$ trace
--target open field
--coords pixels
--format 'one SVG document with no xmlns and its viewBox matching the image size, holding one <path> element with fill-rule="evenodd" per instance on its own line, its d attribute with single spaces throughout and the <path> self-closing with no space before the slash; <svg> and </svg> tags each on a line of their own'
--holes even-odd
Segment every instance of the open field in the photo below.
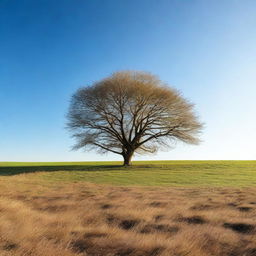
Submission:
<svg viewBox="0 0 256 256">
<path fill-rule="evenodd" d="M 37 179 L 48 182 L 71 182 L 80 181 L 91 182 L 101 184 L 121 185 L 166 186 L 237 186 L 256 186 L 256 161 L 158 161 L 142 162 L 134 162 L 134 166 L 127 168 L 120 167 L 121 162 L 81 162 L 31 163 L 12 163 L 4 162 L 0 163 L 0 176 L 9 176 L 17 174 L 36 172 L 35 175 L 30 176 L 30 178 Z"/>
<path fill-rule="evenodd" d="M 174 161 L 172 162 L 136 162 L 132 168 L 124 168 L 115 163 L 26 163 L 1 163 L 0 174 L 0 255 L 7 256 L 61 256 L 84 255 L 91 256 L 183 256 L 187 255 L 196 256 L 256 256 L 256 162 L 250 161 Z"/>
</svg>

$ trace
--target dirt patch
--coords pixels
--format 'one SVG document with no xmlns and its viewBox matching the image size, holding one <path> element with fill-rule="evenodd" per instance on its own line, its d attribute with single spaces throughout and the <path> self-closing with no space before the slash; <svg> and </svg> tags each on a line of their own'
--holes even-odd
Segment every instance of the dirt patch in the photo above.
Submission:
<svg viewBox="0 0 256 256">
<path fill-rule="evenodd" d="M 146 225 L 142 228 L 140 232 L 143 233 L 149 233 L 160 232 L 174 234 L 178 232 L 179 230 L 180 229 L 176 226 L 173 226 L 161 224 L 150 224 Z"/>
<path fill-rule="evenodd" d="M 109 214 L 111 215 L 108 215 L 106 219 L 107 219 L 107 223 L 110 224 L 114 224 L 118 226 L 120 228 L 126 230 L 132 229 L 133 228 L 139 224 L 140 220 L 134 219 L 121 219 L 120 217 L 116 217 L 116 216 Z"/>
<path fill-rule="evenodd" d="M 160 254 L 160 253 L 165 249 L 161 247 L 158 247 L 154 248 L 148 252 L 149 253 L 144 255 L 151 256 L 156 256 Z"/>
<path fill-rule="evenodd" d="M 228 255 L 229 256 L 255 256 L 256 254 L 256 248 L 246 248 L 246 249 L 241 246 L 237 248 L 232 250 Z"/>
<path fill-rule="evenodd" d="M 228 203 L 227 206 L 232 207 L 237 207 L 239 205 L 237 203 L 231 202 L 232 203 Z"/>
<path fill-rule="evenodd" d="M 66 205 L 48 205 L 44 207 L 40 207 L 38 210 L 42 211 L 51 212 L 60 212 L 68 210 L 68 206 Z"/>
<path fill-rule="evenodd" d="M 9 251 L 13 250 L 14 249 L 18 248 L 18 245 L 14 243 L 6 243 L 3 247 L 4 250 Z"/>
<path fill-rule="evenodd" d="M 193 206 L 189 209 L 194 210 L 200 210 L 198 211 L 205 210 L 209 210 L 214 208 L 214 206 L 213 205 L 205 204 L 197 204 Z"/>
<path fill-rule="evenodd" d="M 82 253 L 86 251 L 86 250 L 92 246 L 92 244 L 88 242 L 89 241 L 82 239 L 78 239 L 80 240 L 75 240 L 70 243 L 70 246 L 73 252 L 74 251 L 76 253 Z"/>
<path fill-rule="evenodd" d="M 12 198 L 16 200 L 27 201 L 28 197 L 27 199 L 27 196 L 22 195 L 18 195 L 13 197 Z"/>
<path fill-rule="evenodd" d="M 250 248 L 245 250 L 245 252 L 241 255 L 250 256 L 255 256 L 256 254 L 256 247 L 254 248 Z"/>
<path fill-rule="evenodd" d="M 109 204 L 104 204 L 100 206 L 100 208 L 105 210 L 106 209 L 114 208 L 113 207 L 113 205 Z"/>
<path fill-rule="evenodd" d="M 242 212 L 248 212 L 252 210 L 254 208 L 250 207 L 238 207 L 238 210 Z"/>
<path fill-rule="evenodd" d="M 137 250 L 133 248 L 121 249 L 116 253 L 112 254 L 115 256 L 156 256 L 160 255 L 160 254 L 163 250 L 163 248 L 157 247 L 149 250 Z M 105 254 L 103 255 L 105 256 Z M 111 253 L 110 255 L 112 255 Z"/>
<path fill-rule="evenodd" d="M 205 219 L 200 216 L 193 216 L 191 217 L 179 217 L 177 220 L 180 222 L 185 222 L 189 224 L 204 224 L 208 222 Z"/>
<path fill-rule="evenodd" d="M 108 224 L 112 224 L 116 223 L 116 224 L 120 222 L 120 219 L 117 217 L 111 214 L 108 214 L 106 218 L 106 220 Z"/>
<path fill-rule="evenodd" d="M 154 215 L 154 220 L 157 222 L 161 220 L 166 216 L 162 215 L 156 215 L 155 217 Z"/>
<path fill-rule="evenodd" d="M 133 228 L 138 225 L 139 221 L 137 220 L 131 219 L 127 219 L 129 220 L 124 220 L 119 223 L 119 227 L 123 229 L 128 230 Z"/>
<path fill-rule="evenodd" d="M 51 197 L 47 199 L 48 202 L 52 202 L 55 201 L 69 199 L 67 197 L 53 196 L 55 197 Z"/>
<path fill-rule="evenodd" d="M 149 205 L 149 206 L 154 207 L 166 207 L 167 205 L 167 203 L 166 202 L 162 202 L 154 201 L 155 202 L 151 202 Z"/>
<path fill-rule="evenodd" d="M 249 224 L 241 223 L 224 223 L 223 226 L 225 228 L 231 229 L 236 232 L 240 233 L 244 233 L 244 234 L 248 233 L 252 233 L 254 230 L 254 226 Z"/>
<path fill-rule="evenodd" d="M 129 248 L 127 249 L 121 249 L 115 254 L 113 255 L 118 256 L 128 256 L 133 255 L 134 251 L 134 249 Z"/>
<path fill-rule="evenodd" d="M 81 239 L 79 240 L 73 241 L 70 245 L 71 248 L 73 252 L 83 254 L 81 253 L 85 253 L 85 255 L 92 256 L 107 256 L 105 255 L 114 256 L 156 256 L 160 254 L 163 250 L 163 248 L 157 247 L 146 250 L 136 248 L 128 247 L 124 244 L 121 244 L 117 242 L 113 244 L 105 243 L 101 243 L 100 245 L 96 243 L 89 242 L 86 240 Z"/>
<path fill-rule="evenodd" d="M 93 232 L 89 232 L 84 234 L 84 238 L 96 238 L 105 237 L 108 235 L 105 233 L 99 233 Z"/>
</svg>

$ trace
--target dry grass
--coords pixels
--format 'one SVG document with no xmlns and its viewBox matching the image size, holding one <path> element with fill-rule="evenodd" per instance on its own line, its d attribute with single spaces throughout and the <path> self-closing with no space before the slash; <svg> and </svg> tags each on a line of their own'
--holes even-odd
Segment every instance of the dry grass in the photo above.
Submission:
<svg viewBox="0 0 256 256">
<path fill-rule="evenodd" d="M 31 182 L 28 174 L 11 177 L 7 179 L 1 178 L 0 183 L 1 188 L 0 207 L 0 256 L 26 255 L 37 256 L 69 256 L 74 255 L 109 256 L 113 255 L 120 256 L 143 256 L 168 255 L 183 256 L 187 255 L 196 256 L 217 255 L 226 256 L 251 256 L 256 255 L 256 188 L 239 189 L 225 188 L 168 188 L 118 187 L 85 183 L 62 184 L 50 185 Z"/>
</svg>

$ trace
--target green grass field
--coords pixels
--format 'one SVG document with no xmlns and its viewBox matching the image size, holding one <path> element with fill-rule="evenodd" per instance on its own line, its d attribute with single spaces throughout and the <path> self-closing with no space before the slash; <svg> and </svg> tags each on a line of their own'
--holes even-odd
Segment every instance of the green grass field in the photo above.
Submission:
<svg viewBox="0 0 256 256">
<path fill-rule="evenodd" d="M 37 179 L 50 182 L 89 182 L 101 184 L 147 186 L 230 186 L 239 187 L 256 186 L 256 161 L 135 161 L 131 167 L 122 167 L 120 162 L 40 162 L 34 163 L 16 162 L 0 162 L 0 176 L 11 176 L 26 173 L 30 179 Z"/>
</svg>

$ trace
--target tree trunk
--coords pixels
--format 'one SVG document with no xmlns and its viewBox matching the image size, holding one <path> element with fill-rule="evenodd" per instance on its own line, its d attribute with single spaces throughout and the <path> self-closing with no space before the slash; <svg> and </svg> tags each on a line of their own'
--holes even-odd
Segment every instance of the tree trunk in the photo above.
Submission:
<svg viewBox="0 0 256 256">
<path fill-rule="evenodd" d="M 123 155 L 124 161 L 123 166 L 130 166 L 131 165 L 131 161 L 133 154 L 133 152 L 129 153 L 131 152 L 124 154 Z"/>
</svg>

